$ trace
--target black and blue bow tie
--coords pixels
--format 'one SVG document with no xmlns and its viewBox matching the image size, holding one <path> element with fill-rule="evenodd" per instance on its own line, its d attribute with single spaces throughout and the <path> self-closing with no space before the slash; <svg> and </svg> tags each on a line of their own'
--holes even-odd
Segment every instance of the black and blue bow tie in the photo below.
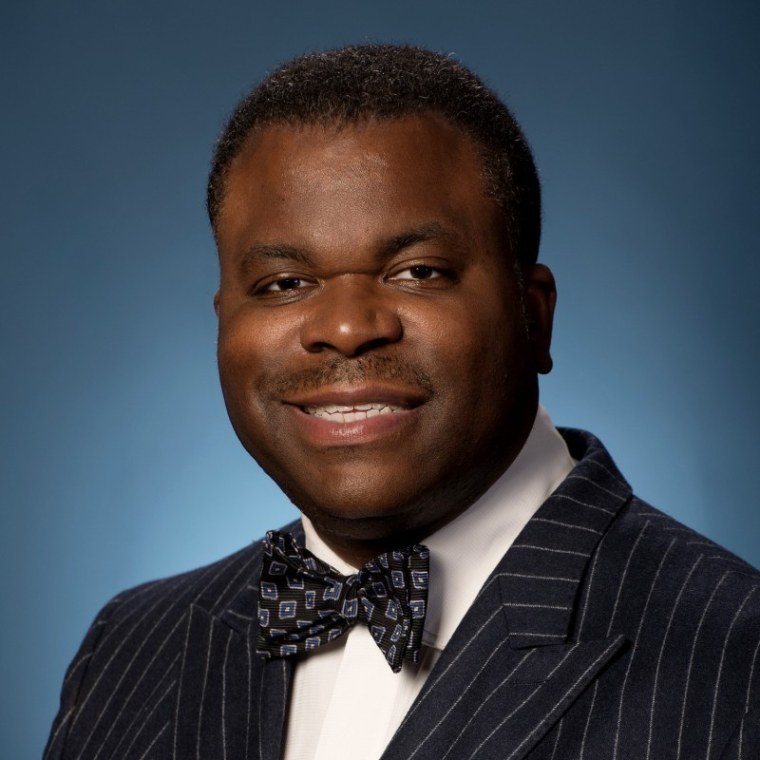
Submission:
<svg viewBox="0 0 760 760">
<path fill-rule="evenodd" d="M 418 663 L 426 610 L 429 575 L 429 550 L 419 545 L 385 553 L 368 562 L 354 575 L 344 576 L 300 546 L 290 534 L 270 531 L 265 540 L 259 595 L 259 632 L 256 652 L 270 658 L 282 657 L 309 652 L 342 635 L 358 621 L 365 623 L 393 671 L 400 672 L 404 660 Z"/>
</svg>

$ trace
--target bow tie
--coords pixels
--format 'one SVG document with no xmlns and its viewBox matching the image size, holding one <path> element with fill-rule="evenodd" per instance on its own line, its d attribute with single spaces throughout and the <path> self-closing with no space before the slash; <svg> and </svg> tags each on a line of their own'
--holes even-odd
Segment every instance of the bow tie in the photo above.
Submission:
<svg viewBox="0 0 760 760">
<path fill-rule="evenodd" d="M 259 630 L 256 652 L 270 658 L 283 657 L 311 651 L 342 635 L 358 621 L 365 623 L 393 671 L 399 673 L 404 659 L 418 663 L 426 607 L 429 572 L 429 551 L 425 546 L 418 545 L 382 554 L 367 563 L 354 575 L 344 576 L 300 546 L 290 534 L 269 531 L 264 542 L 264 552 L 259 594 Z"/>
</svg>

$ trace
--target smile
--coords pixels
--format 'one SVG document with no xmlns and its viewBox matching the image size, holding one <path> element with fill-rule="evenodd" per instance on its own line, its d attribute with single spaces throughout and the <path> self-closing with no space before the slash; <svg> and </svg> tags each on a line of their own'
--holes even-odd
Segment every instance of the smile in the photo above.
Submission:
<svg viewBox="0 0 760 760">
<path fill-rule="evenodd" d="M 426 390 L 411 386 L 375 382 L 362 384 L 325 386 L 300 393 L 283 400 L 298 435 L 311 444 L 320 448 L 341 447 L 367 444 L 391 445 L 410 433 L 417 426 L 421 410 L 433 394 Z"/>
<path fill-rule="evenodd" d="M 302 409 L 308 414 L 336 423 L 351 423 L 366 420 L 373 417 L 392 414 L 404 411 L 403 407 L 382 402 L 372 402 L 354 405 L 342 405 L 330 404 L 322 406 L 306 406 Z"/>
</svg>

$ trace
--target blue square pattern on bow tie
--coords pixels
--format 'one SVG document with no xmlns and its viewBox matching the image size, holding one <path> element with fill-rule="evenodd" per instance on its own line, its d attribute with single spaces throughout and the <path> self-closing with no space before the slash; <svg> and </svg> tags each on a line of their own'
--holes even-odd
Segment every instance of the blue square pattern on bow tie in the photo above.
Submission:
<svg viewBox="0 0 760 760">
<path fill-rule="evenodd" d="M 274 576 L 281 575 L 285 575 L 287 568 L 285 564 L 280 562 L 276 560 L 272 560 L 269 565 L 269 573 Z"/>
<path fill-rule="evenodd" d="M 391 642 L 397 642 L 400 638 L 402 634 L 403 630 L 402 626 L 400 624 L 396 624 L 390 638 Z"/>
<path fill-rule="evenodd" d="M 386 608 L 385 612 L 385 616 L 390 619 L 395 620 L 398 618 L 398 606 L 397 602 L 393 599 L 389 599 Z"/>
<path fill-rule="evenodd" d="M 342 612 L 343 616 L 347 618 L 351 619 L 356 617 L 358 613 L 358 601 L 356 598 L 344 600 Z"/>
<path fill-rule="evenodd" d="M 261 595 L 264 599 L 271 600 L 278 600 L 278 590 L 276 584 L 272 583 L 273 582 L 262 581 L 260 585 L 261 591 Z"/>
<path fill-rule="evenodd" d="M 400 589 L 405 588 L 405 581 L 403 572 L 398 570 L 392 570 L 391 573 L 391 577 L 392 583 L 394 588 Z"/>
<path fill-rule="evenodd" d="M 280 619 L 288 619 L 295 618 L 297 604 L 295 600 L 286 600 L 279 603 L 278 615 Z"/>
<path fill-rule="evenodd" d="M 364 597 L 362 597 L 361 601 L 362 605 L 367 621 L 371 621 L 374 613 L 375 608 L 374 604 Z"/>
<path fill-rule="evenodd" d="M 375 642 L 378 643 L 382 640 L 386 632 L 386 627 L 377 625 L 371 625 L 370 630 L 371 634 Z"/>
<path fill-rule="evenodd" d="M 334 601 L 339 599 L 343 586 L 341 582 L 328 578 L 324 578 L 327 585 L 323 593 L 323 600 L 332 600 Z"/>
<path fill-rule="evenodd" d="M 374 594 L 378 599 L 382 599 L 387 597 L 387 591 L 385 585 L 381 582 L 373 582 L 372 587 Z"/>
<path fill-rule="evenodd" d="M 286 576 L 286 580 L 288 588 L 298 590 L 304 589 L 304 579 L 301 577 L 296 577 Z"/>
<path fill-rule="evenodd" d="M 412 581 L 413 585 L 415 589 L 427 589 L 429 581 L 429 575 L 428 571 L 413 570 L 411 573 Z"/>
<path fill-rule="evenodd" d="M 410 602 L 410 606 L 412 614 L 412 618 L 424 618 L 426 613 L 426 606 L 424 600 L 413 600 Z"/>
<path fill-rule="evenodd" d="M 334 639 L 338 637 L 343 633 L 343 629 L 332 628 L 327 631 L 327 635 L 328 641 L 332 641 Z"/>
<path fill-rule="evenodd" d="M 321 645 L 321 641 L 319 637 L 310 637 L 305 639 L 305 646 L 306 652 L 317 648 Z"/>
<path fill-rule="evenodd" d="M 297 646 L 294 644 L 284 644 L 280 646 L 280 657 L 286 657 L 297 653 Z"/>
<path fill-rule="evenodd" d="M 306 590 L 305 593 L 305 609 L 314 609 L 316 602 L 316 591 L 312 590 Z"/>
<path fill-rule="evenodd" d="M 258 614 L 259 624 L 263 627 L 268 627 L 270 615 L 268 610 L 263 607 L 259 609 L 259 616 Z"/>
</svg>

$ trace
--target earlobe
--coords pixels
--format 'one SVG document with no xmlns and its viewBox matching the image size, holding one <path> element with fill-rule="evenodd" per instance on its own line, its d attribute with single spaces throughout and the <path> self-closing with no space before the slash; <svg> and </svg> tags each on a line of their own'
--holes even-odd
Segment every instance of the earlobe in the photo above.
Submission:
<svg viewBox="0 0 760 760">
<path fill-rule="evenodd" d="M 557 297 L 556 286 L 553 274 L 549 268 L 542 264 L 534 264 L 525 273 L 525 296 L 530 336 L 536 369 L 540 374 L 546 374 L 551 371 L 553 364 L 550 352 L 554 311 Z"/>
</svg>

